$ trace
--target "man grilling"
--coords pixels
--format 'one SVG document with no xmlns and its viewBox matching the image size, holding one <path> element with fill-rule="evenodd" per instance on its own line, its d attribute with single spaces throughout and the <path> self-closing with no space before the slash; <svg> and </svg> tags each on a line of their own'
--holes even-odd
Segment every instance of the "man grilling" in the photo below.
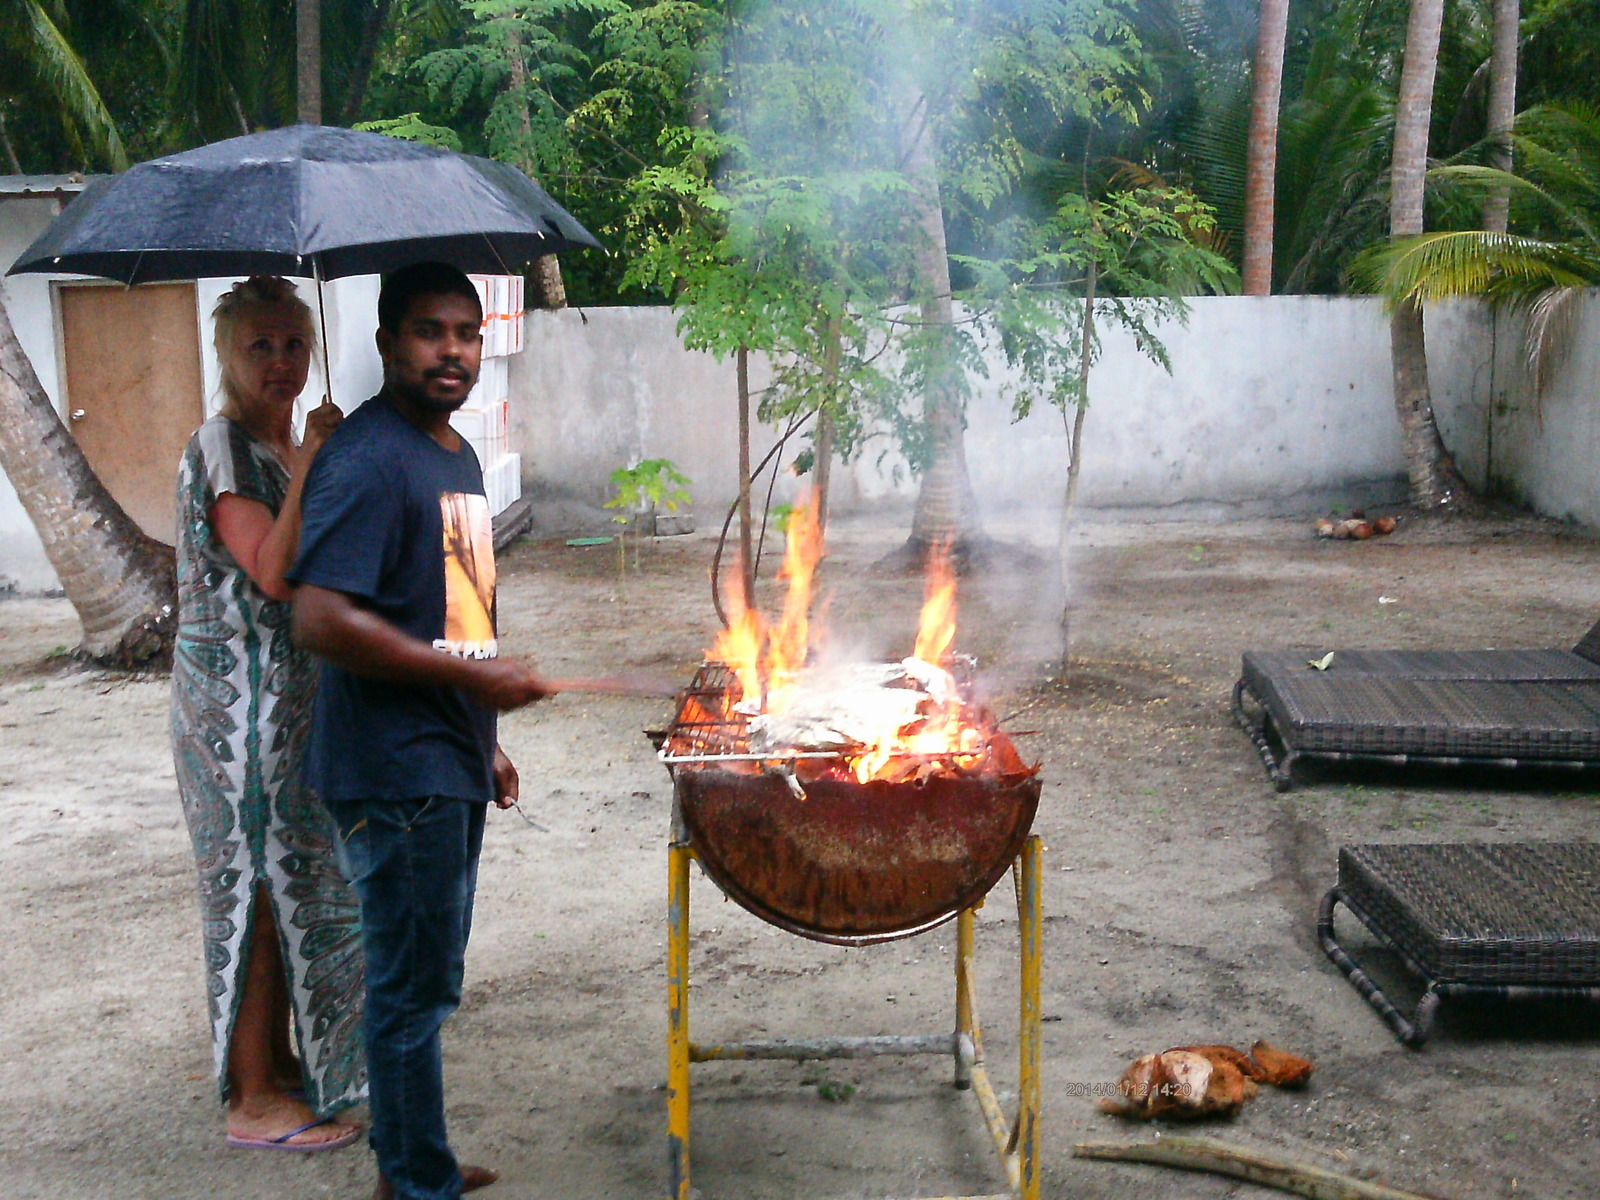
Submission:
<svg viewBox="0 0 1600 1200">
<path fill-rule="evenodd" d="M 340 861 L 361 902 L 366 973 L 366 1037 L 374 1148 L 380 1173 L 376 1199 L 450 1200 L 496 1179 L 495 1171 L 458 1165 L 446 1139 L 440 1040 L 441 1023 L 458 1006 L 487 803 L 508 807 L 518 798 L 518 773 L 496 743 L 496 713 L 538 701 L 550 690 L 531 668 L 495 657 L 495 578 L 490 517 L 477 456 L 448 423 L 477 380 L 482 343 L 480 299 L 469 278 L 451 266 L 421 263 L 384 277 L 378 307 L 377 345 L 384 365 L 384 388 L 349 417 L 322 450 L 306 482 L 299 558 L 288 576 L 299 585 L 293 600 L 294 640 L 323 660 L 306 765 L 309 782 L 331 810 L 340 833 Z"/>
</svg>

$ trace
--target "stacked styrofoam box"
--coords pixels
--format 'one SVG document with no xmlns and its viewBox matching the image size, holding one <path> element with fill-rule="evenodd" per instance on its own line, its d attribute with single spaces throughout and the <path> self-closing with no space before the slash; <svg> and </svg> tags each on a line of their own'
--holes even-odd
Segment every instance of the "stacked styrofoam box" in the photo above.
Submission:
<svg viewBox="0 0 1600 1200">
<path fill-rule="evenodd" d="M 452 427 L 472 444 L 484 471 L 486 494 L 492 514 L 497 515 L 520 497 L 520 457 L 510 452 L 509 355 L 522 350 L 523 282 L 519 276 L 473 276 L 473 282 L 482 301 L 484 342 L 479 380 L 464 406 L 451 416 Z"/>
<path fill-rule="evenodd" d="M 485 359 L 505 357 L 520 352 L 524 345 L 524 280 L 519 276 L 472 276 L 472 280 L 479 294 L 483 312 L 483 355 Z"/>
<path fill-rule="evenodd" d="M 503 511 L 520 497 L 520 454 L 508 453 L 500 458 L 493 466 L 486 469 L 484 474 L 485 492 L 491 512 L 496 515 Z"/>
<path fill-rule="evenodd" d="M 471 442 L 485 469 L 509 451 L 509 373 L 507 360 L 501 358 L 482 361 L 478 382 L 462 407 L 452 414 L 451 423 L 458 433 Z"/>
</svg>

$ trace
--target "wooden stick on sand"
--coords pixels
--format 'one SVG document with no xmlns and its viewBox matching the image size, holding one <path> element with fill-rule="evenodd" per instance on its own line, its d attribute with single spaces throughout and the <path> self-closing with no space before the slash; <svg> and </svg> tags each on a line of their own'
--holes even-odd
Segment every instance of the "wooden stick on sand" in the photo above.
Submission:
<svg viewBox="0 0 1600 1200">
<path fill-rule="evenodd" d="M 1073 1157 L 1150 1163 L 1228 1175 L 1319 1200 L 1434 1200 L 1428 1197 L 1339 1174 L 1318 1167 L 1248 1151 L 1211 1138 L 1180 1136 L 1170 1136 L 1148 1143 L 1080 1143 L 1073 1146 Z"/>
</svg>

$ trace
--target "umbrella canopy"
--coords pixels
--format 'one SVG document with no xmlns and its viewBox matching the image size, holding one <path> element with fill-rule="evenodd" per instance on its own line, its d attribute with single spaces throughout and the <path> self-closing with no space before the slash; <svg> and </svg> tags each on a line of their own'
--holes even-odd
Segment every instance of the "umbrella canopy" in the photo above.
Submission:
<svg viewBox="0 0 1600 1200">
<path fill-rule="evenodd" d="M 539 186 L 511 165 L 371 133 L 304 124 L 228 140 L 144 163 L 88 186 L 23 254 L 7 273 L 79 273 L 135 283 L 260 274 L 328 279 L 386 272 L 419 261 L 444 261 L 472 274 L 512 274 L 540 256 L 601 244 Z"/>
</svg>

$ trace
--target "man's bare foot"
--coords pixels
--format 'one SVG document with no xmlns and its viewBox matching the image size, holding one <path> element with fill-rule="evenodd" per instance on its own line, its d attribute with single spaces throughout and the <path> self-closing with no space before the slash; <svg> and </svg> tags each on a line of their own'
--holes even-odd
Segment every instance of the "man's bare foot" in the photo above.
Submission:
<svg viewBox="0 0 1600 1200">
<path fill-rule="evenodd" d="M 462 1178 L 462 1192 L 470 1192 L 490 1185 L 499 1178 L 499 1173 L 495 1169 L 480 1166 L 464 1165 L 459 1167 Z M 392 1186 L 384 1175 L 380 1173 L 377 1186 L 371 1200 L 393 1200 L 394 1194 Z"/>
<path fill-rule="evenodd" d="M 227 1120 L 227 1134 L 238 1143 L 255 1144 L 272 1141 L 286 1149 L 307 1149 L 337 1142 L 348 1145 L 351 1131 L 357 1127 L 354 1123 L 337 1117 L 316 1125 L 316 1116 L 303 1099 L 282 1092 L 239 1099 L 230 1104 Z M 281 1142 L 276 1140 L 295 1130 L 302 1130 Z"/>
</svg>

